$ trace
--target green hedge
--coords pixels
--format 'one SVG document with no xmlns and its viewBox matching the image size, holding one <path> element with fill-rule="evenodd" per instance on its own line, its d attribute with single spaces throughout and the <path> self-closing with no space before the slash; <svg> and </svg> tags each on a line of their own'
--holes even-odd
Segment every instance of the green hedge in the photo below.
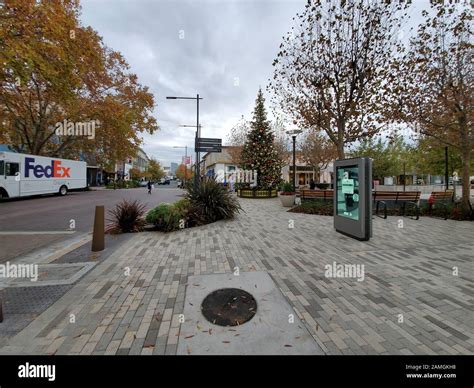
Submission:
<svg viewBox="0 0 474 388">
<path fill-rule="evenodd" d="M 136 188 L 140 187 L 139 182 L 137 181 L 118 181 L 120 182 L 116 182 L 115 185 L 113 183 L 106 185 L 106 188 L 109 189 L 121 189 Z"/>
<path fill-rule="evenodd" d="M 294 207 L 287 211 L 298 213 L 313 214 L 329 216 L 333 216 L 334 209 L 333 205 L 333 201 L 315 200 L 304 202 L 302 204 Z"/>
<path fill-rule="evenodd" d="M 162 203 L 149 211 L 146 216 L 146 221 L 151 224 L 155 225 L 156 229 L 162 231 L 167 232 L 177 230 L 186 227 L 188 222 L 188 212 L 190 205 L 189 201 L 187 199 L 183 199 L 173 204 Z"/>
</svg>

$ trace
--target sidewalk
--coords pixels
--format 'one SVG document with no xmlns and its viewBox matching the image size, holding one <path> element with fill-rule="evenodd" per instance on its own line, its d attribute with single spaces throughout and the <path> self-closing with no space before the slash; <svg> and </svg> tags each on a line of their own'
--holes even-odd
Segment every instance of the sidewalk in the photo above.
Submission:
<svg viewBox="0 0 474 388">
<path fill-rule="evenodd" d="M 473 274 L 474 226 L 472 222 L 447 221 L 423 217 L 419 221 L 403 218 L 403 228 L 399 227 L 399 217 L 374 218 L 374 237 L 368 243 L 354 240 L 333 231 L 332 217 L 287 213 L 277 199 L 263 200 L 241 199 L 244 211 L 236 219 L 167 234 L 152 232 L 139 233 L 127 240 L 106 259 L 99 262 L 35 320 L 0 348 L 1 354 L 177 354 L 178 341 L 187 341 L 180 333 L 180 316 L 184 311 L 188 276 L 231 273 L 238 267 L 241 273 L 263 271 L 270 275 L 318 345 L 327 354 L 474 354 Z M 333 264 L 365 264 L 365 279 L 360 282 L 352 278 L 326 278 L 324 266 Z M 453 267 L 458 267 L 459 276 L 453 276 Z M 294 229 L 289 229 L 289 220 L 294 220 Z"/>
</svg>

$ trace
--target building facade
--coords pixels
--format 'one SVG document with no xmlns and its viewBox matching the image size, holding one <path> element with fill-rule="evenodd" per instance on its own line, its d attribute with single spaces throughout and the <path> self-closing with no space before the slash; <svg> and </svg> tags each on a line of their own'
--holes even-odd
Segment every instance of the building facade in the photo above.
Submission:
<svg viewBox="0 0 474 388">
<path fill-rule="evenodd" d="M 145 151 L 139 148 L 135 157 L 131 157 L 127 158 L 121 162 L 116 163 L 115 167 L 116 175 L 116 179 L 123 180 L 122 179 L 126 181 L 130 180 L 130 170 L 133 168 L 139 170 L 140 172 L 144 172 L 147 170 L 148 166 L 150 160 Z"/>
<path fill-rule="evenodd" d="M 218 182 L 224 183 L 227 177 L 229 177 L 236 173 L 238 166 L 233 160 L 232 154 L 232 150 L 237 148 L 232 146 L 222 146 L 222 153 L 208 152 L 202 157 L 201 164 L 201 175 L 210 176 L 214 176 Z"/>
<path fill-rule="evenodd" d="M 170 164 L 170 171 L 172 176 L 176 175 L 176 172 L 178 167 L 178 163 L 172 162 Z"/>
<path fill-rule="evenodd" d="M 141 172 L 145 172 L 147 170 L 150 159 L 149 158 L 145 151 L 140 148 L 139 149 L 135 158 L 133 158 L 132 163 L 132 168 L 136 168 L 137 169 Z"/>
</svg>

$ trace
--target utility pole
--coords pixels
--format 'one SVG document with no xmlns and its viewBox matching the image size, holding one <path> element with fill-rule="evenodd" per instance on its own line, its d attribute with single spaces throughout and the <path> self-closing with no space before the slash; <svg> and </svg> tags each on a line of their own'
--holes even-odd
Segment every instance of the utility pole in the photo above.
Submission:
<svg viewBox="0 0 474 388">
<path fill-rule="evenodd" d="M 165 98 L 176 100 L 176 99 L 191 100 L 196 100 L 197 102 L 197 118 L 196 127 L 195 144 L 196 150 L 195 181 L 195 185 L 197 186 L 199 185 L 200 175 L 200 163 L 199 165 L 200 154 L 197 150 L 198 139 L 200 136 L 199 112 L 199 100 L 201 99 L 197 93 L 196 97 L 184 97 L 168 96 Z"/>
<path fill-rule="evenodd" d="M 195 183 L 195 187 L 199 187 L 200 177 L 200 154 L 196 149 L 196 164 Z M 196 98 L 197 104 L 197 121 L 196 126 L 197 124 L 196 135 L 196 145 L 197 147 L 198 139 L 200 138 L 200 134 L 199 113 L 199 102 L 200 98 L 198 93 Z"/>
<path fill-rule="evenodd" d="M 285 132 L 292 137 L 293 145 L 293 192 L 296 192 L 296 136 L 302 132 L 302 130 L 296 129 L 292 130 L 289 130 Z"/>
</svg>

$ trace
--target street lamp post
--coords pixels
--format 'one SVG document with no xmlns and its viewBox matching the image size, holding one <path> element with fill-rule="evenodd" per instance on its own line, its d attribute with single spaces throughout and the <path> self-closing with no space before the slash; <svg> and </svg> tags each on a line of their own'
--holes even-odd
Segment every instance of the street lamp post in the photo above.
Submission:
<svg viewBox="0 0 474 388">
<path fill-rule="evenodd" d="M 293 192 L 296 192 L 296 136 L 301 133 L 302 133 L 302 130 L 298 129 L 293 129 L 295 130 L 289 130 L 285 132 L 292 137 L 293 145 Z"/>
<path fill-rule="evenodd" d="M 403 166 L 403 190 L 405 193 L 406 189 L 406 164 L 404 161 Z"/>
<path fill-rule="evenodd" d="M 197 114 L 196 131 L 195 140 L 196 148 L 197 146 L 197 142 L 200 135 L 199 113 L 199 100 L 202 99 L 199 95 L 198 93 L 195 97 L 183 97 L 169 96 L 165 98 L 170 99 L 177 100 L 175 99 L 192 100 L 196 100 L 197 104 Z M 199 162 L 200 158 L 200 154 L 197 150 L 197 148 L 196 149 L 196 155 L 195 176 L 195 182 L 196 188 L 199 184 L 200 174 L 200 164 Z"/>
<path fill-rule="evenodd" d="M 187 166 L 186 168 L 187 160 L 187 146 L 181 147 L 183 146 L 173 146 L 173 148 L 184 148 L 185 150 L 185 154 L 184 171 L 184 187 L 186 187 L 187 177 Z"/>
</svg>

